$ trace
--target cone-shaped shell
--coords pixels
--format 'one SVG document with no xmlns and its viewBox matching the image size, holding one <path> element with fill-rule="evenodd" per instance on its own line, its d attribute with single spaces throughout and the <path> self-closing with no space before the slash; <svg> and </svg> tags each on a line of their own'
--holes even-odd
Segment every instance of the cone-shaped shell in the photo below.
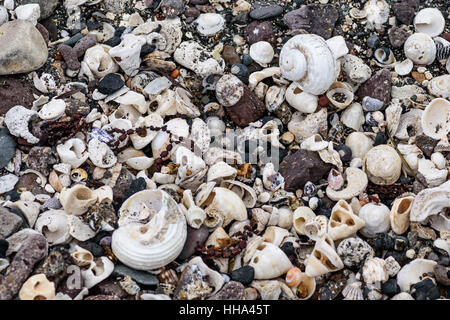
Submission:
<svg viewBox="0 0 450 320">
<path fill-rule="evenodd" d="M 310 277 L 314 277 L 325 274 L 329 272 L 334 272 L 343 269 L 344 265 L 342 261 L 336 252 L 333 240 L 328 235 L 324 235 L 319 241 L 317 241 L 312 253 L 308 258 L 306 262 L 306 267 L 305 271 L 306 275 Z"/>
<path fill-rule="evenodd" d="M 410 213 L 414 199 L 414 196 L 408 196 L 406 197 L 402 197 L 395 199 L 390 212 L 390 219 L 391 229 L 397 234 L 402 234 L 406 232 L 409 226 Z"/>
<path fill-rule="evenodd" d="M 343 239 L 355 233 L 364 226 L 365 222 L 353 213 L 351 206 L 344 200 L 341 200 L 333 207 L 329 222 L 328 229 L 328 233 L 333 240 Z"/>
<path fill-rule="evenodd" d="M 273 243 L 264 242 L 258 246 L 250 261 L 249 266 L 252 266 L 254 269 L 254 278 L 260 280 L 268 279 L 272 279 L 280 276 L 286 273 L 292 266 L 291 262 L 284 252 L 278 247 L 272 244 Z"/>
</svg>

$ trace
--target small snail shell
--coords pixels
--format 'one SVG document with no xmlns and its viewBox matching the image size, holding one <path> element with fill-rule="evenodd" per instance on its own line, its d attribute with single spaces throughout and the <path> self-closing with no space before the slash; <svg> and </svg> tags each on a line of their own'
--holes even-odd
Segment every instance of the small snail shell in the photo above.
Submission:
<svg viewBox="0 0 450 320">
<path fill-rule="evenodd" d="M 300 269 L 296 267 L 292 267 L 294 268 L 289 269 L 286 275 L 286 283 L 289 287 L 293 288 L 297 287 L 300 284 L 301 278 L 302 273 Z"/>
<path fill-rule="evenodd" d="M 326 41 L 322 37 L 312 34 L 302 34 L 295 36 L 286 42 L 280 53 L 280 67 L 283 77 L 292 81 L 297 81 L 302 90 L 315 95 L 324 94 L 333 83 L 336 77 L 336 61 L 334 56 Z"/>
</svg>

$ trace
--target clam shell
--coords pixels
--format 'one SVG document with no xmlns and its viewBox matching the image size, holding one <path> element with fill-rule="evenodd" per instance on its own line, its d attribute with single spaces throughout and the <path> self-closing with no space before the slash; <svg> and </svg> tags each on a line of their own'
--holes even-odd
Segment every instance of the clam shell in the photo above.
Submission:
<svg viewBox="0 0 450 320">
<path fill-rule="evenodd" d="M 436 77 L 431 80 L 430 81 L 427 87 L 430 94 L 434 95 L 434 96 L 443 98 L 448 99 L 450 98 L 450 76 L 448 73 L 447 75 L 443 75 Z"/>
<path fill-rule="evenodd" d="M 440 139 L 444 137 L 449 133 L 450 129 L 450 103 L 448 100 L 441 98 L 436 98 L 428 105 L 422 115 L 421 119 L 423 131 L 426 135 L 434 139 Z"/>
</svg>

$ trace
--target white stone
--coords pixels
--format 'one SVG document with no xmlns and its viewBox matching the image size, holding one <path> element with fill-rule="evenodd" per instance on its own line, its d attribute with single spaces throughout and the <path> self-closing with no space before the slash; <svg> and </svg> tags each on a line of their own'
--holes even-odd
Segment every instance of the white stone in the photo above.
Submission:
<svg viewBox="0 0 450 320">
<path fill-rule="evenodd" d="M 16 175 L 10 174 L 8 174 L 1 177 L 0 178 L 0 194 L 13 190 L 15 186 L 19 179 Z"/>
<path fill-rule="evenodd" d="M 3 24 L 8 21 L 8 14 L 7 10 L 4 6 L 0 5 L 0 27 Z"/>
<path fill-rule="evenodd" d="M 34 4 L 29 4 L 18 6 L 15 10 L 16 15 L 18 20 L 25 20 L 30 22 L 34 25 L 36 25 L 38 20 L 40 16 L 40 8 L 39 4 L 33 3 Z"/>
</svg>

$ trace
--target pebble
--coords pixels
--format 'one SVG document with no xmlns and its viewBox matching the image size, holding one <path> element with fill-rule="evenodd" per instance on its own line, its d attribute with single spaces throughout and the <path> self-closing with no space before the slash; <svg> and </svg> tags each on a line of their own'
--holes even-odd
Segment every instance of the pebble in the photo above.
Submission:
<svg viewBox="0 0 450 320">
<path fill-rule="evenodd" d="M 394 239 L 390 236 L 387 234 L 383 233 L 378 235 L 374 243 L 375 247 L 381 249 L 388 250 L 392 250 L 394 247 Z"/>
<path fill-rule="evenodd" d="M 92 47 L 97 44 L 97 36 L 94 34 L 88 34 L 77 41 L 73 48 L 73 50 L 78 58 L 82 57 L 86 51 L 88 49 Z"/>
<path fill-rule="evenodd" d="M 16 149 L 16 143 L 14 139 L 9 133 L 8 129 L 7 128 L 3 128 L 1 129 L 0 130 L 0 148 L 2 151 L 0 154 L 0 168 L 4 168 L 11 160 L 14 157 Z"/>
<path fill-rule="evenodd" d="M 208 228 L 206 226 L 202 225 L 199 229 L 195 229 L 188 226 L 187 230 L 187 238 L 184 246 L 180 254 L 177 259 L 183 260 L 188 258 L 192 256 L 195 252 L 195 248 L 197 247 L 197 243 L 203 245 L 207 238 L 208 238 L 209 234 Z"/>
<path fill-rule="evenodd" d="M 57 158 L 55 152 L 49 147 L 33 147 L 29 152 L 28 159 L 27 157 L 26 163 L 29 168 L 40 172 L 46 176 L 49 175 L 53 165 L 57 163 Z"/>
<path fill-rule="evenodd" d="M 0 75 L 6 75 L 30 72 L 38 69 L 44 65 L 47 60 L 48 55 L 47 46 L 42 36 L 32 23 L 21 20 L 16 20 L 7 22 L 0 26 L 0 34 L 3 34 L 0 38 L 0 46 L 2 49 L 0 52 Z M 24 36 L 17 37 L 17 33 Z"/>
<path fill-rule="evenodd" d="M 42 24 L 38 23 L 35 27 L 41 34 L 46 44 L 48 44 L 50 40 L 50 36 L 49 32 Z"/>
<path fill-rule="evenodd" d="M 272 42 L 274 37 L 274 33 L 272 24 L 268 21 L 258 22 L 260 21 L 253 21 L 245 27 L 244 32 L 245 37 L 247 41 L 250 45 L 260 41 L 265 41 Z"/>
<path fill-rule="evenodd" d="M 19 178 L 15 175 L 11 174 L 7 174 L 5 175 L 0 177 L 0 194 L 2 194 L 10 191 L 13 190 L 19 180 Z"/>
<path fill-rule="evenodd" d="M 4 6 L 0 5 L 0 26 L 2 25 L 9 20 L 9 17 L 8 12 L 6 8 Z"/>
<path fill-rule="evenodd" d="M 434 300 L 439 298 L 440 297 L 440 293 L 438 289 L 432 279 L 428 278 L 427 278 L 411 286 L 416 290 L 415 295 L 415 299 L 418 300 Z"/>
<path fill-rule="evenodd" d="M 450 286 L 450 268 L 449 268 L 439 264 L 434 267 L 434 272 L 436 279 L 437 282 L 440 283 L 445 286 Z M 1 254 L 0 256 L 1 258 Z"/>
<path fill-rule="evenodd" d="M 0 239 L 0 259 L 2 259 L 6 257 L 6 253 L 8 249 L 9 245 L 8 241 L 4 239 Z"/>
<path fill-rule="evenodd" d="M 316 152 L 301 149 L 291 154 L 286 156 L 281 163 L 279 171 L 285 180 L 285 190 L 290 191 L 295 191 L 304 187 L 305 184 L 309 181 L 313 182 L 317 181 L 329 172 L 333 165 L 323 162 Z"/>
<path fill-rule="evenodd" d="M 104 281 L 103 281 L 97 285 L 97 288 L 100 294 L 107 296 L 114 296 L 119 298 L 122 299 L 128 296 L 128 294 L 120 285 L 118 281 L 112 279 L 108 279 Z"/>
<path fill-rule="evenodd" d="M 403 46 L 404 43 L 409 36 L 408 32 L 407 32 L 401 28 L 394 26 L 390 29 L 389 28 L 388 34 L 389 40 L 392 46 L 396 48 Z"/>
<path fill-rule="evenodd" d="M 34 3 L 39 5 L 40 7 L 40 19 L 45 19 L 51 16 L 52 14 L 55 10 L 59 2 L 58 0 L 19 0 L 18 3 L 23 5 L 28 4 L 32 4 Z"/>
<path fill-rule="evenodd" d="M 22 224 L 22 219 L 17 215 L 13 213 L 12 213 L 7 209 L 3 207 L 0 207 L 0 238 L 5 238 L 18 231 Z"/>
<path fill-rule="evenodd" d="M 34 272 L 34 274 L 45 274 L 48 280 L 54 282 L 56 286 L 64 279 L 67 274 L 66 272 L 67 266 L 63 254 L 56 250 L 52 250 L 49 254 L 39 266 L 38 266 Z"/>
<path fill-rule="evenodd" d="M 207 300 L 242 300 L 245 294 L 245 288 L 243 284 L 239 282 L 234 281 L 230 281 L 223 286 L 221 290 L 214 295 L 208 298 Z"/>
<path fill-rule="evenodd" d="M 382 282 L 381 289 L 382 293 L 387 295 L 391 297 L 399 293 L 400 293 L 400 288 L 397 283 L 397 280 L 393 278 L 392 278 L 387 281 L 383 283 Z"/>
<path fill-rule="evenodd" d="M 240 282 L 241 283 L 245 286 L 249 285 L 253 280 L 254 278 L 254 268 L 251 266 L 244 266 L 240 268 L 232 271 L 231 274 L 231 279 L 234 281 Z"/>
<path fill-rule="evenodd" d="M 250 14 L 249 14 L 251 18 L 257 20 L 261 20 L 276 17 L 282 14 L 284 9 L 280 6 L 275 4 L 262 4 L 257 2 L 253 4 L 253 8 L 250 12 Z"/>
<path fill-rule="evenodd" d="M 375 253 L 371 246 L 365 241 L 359 238 L 347 238 L 341 241 L 337 248 L 337 252 L 345 265 L 351 268 L 358 268 L 361 264 L 366 259 L 373 257 Z"/>
<path fill-rule="evenodd" d="M 375 48 L 379 47 L 380 43 L 380 39 L 379 38 L 376 34 L 372 34 L 367 40 L 367 45 L 371 48 Z"/>
<path fill-rule="evenodd" d="M 121 264 L 116 264 L 114 268 L 113 275 L 114 276 L 128 276 L 135 281 L 140 284 L 149 286 L 156 285 L 158 284 L 158 280 L 156 276 L 147 272 L 142 271 L 133 269 Z"/>
<path fill-rule="evenodd" d="M 166 18 L 172 18 L 181 15 L 184 11 L 185 2 L 182 0 L 162 0 L 161 5 L 161 10 L 163 14 Z"/>
<path fill-rule="evenodd" d="M 236 52 L 236 50 L 233 46 L 229 45 L 225 45 L 223 49 L 222 56 L 226 63 L 230 65 L 234 65 L 240 63 L 241 60 L 239 56 Z"/>
<path fill-rule="evenodd" d="M 409 3 L 409 1 L 405 1 L 396 3 L 392 6 L 392 10 L 395 16 L 400 22 L 404 24 L 409 25 L 413 22 L 413 19 L 415 15 L 416 8 Z"/>
<path fill-rule="evenodd" d="M 116 74 L 107 74 L 99 83 L 97 88 L 99 92 L 108 95 L 112 94 L 122 88 L 125 84 L 120 75 Z"/>
<path fill-rule="evenodd" d="M 40 16 L 40 6 L 37 4 L 33 3 L 31 4 L 21 5 L 17 7 L 14 11 L 16 15 L 17 19 L 31 22 L 34 26 L 36 25 L 38 20 Z"/>
<path fill-rule="evenodd" d="M 336 22 L 339 17 L 339 12 L 332 4 L 310 4 L 301 8 L 289 12 L 284 15 L 283 22 L 292 30 L 303 29 L 309 33 L 317 34 L 325 39 L 329 39 L 332 35 L 332 31 Z"/>
<path fill-rule="evenodd" d="M 391 98 L 391 88 L 392 84 L 391 75 L 388 69 L 383 69 L 374 74 L 371 78 L 361 85 L 356 93 L 361 99 L 367 96 L 383 101 L 385 107 L 390 102 Z"/>
<path fill-rule="evenodd" d="M 76 53 L 73 49 L 72 47 L 63 44 L 58 47 L 58 50 L 62 56 L 67 65 L 69 69 L 73 70 L 77 70 L 79 69 L 81 65 L 79 61 Z"/>
<path fill-rule="evenodd" d="M 0 300 L 10 300 L 17 294 L 24 283 L 30 275 L 36 263 L 37 263 L 45 257 L 47 253 L 47 239 L 42 235 L 33 235 L 28 238 L 21 247 L 15 256 L 2 279 L 0 277 Z"/>
</svg>

